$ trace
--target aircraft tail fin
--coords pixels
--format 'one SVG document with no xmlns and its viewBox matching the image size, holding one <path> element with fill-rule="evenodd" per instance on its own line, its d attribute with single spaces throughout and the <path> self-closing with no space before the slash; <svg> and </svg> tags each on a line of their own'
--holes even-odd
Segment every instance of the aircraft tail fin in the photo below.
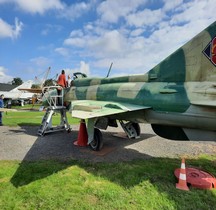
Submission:
<svg viewBox="0 0 216 210">
<path fill-rule="evenodd" d="M 149 81 L 168 82 L 175 82 L 198 81 L 216 81 L 216 22 L 214 22 L 184 45 L 165 59 L 152 69 L 148 73 Z"/>
<path fill-rule="evenodd" d="M 29 80 L 25 82 L 19 86 L 18 86 L 10 91 L 11 92 L 16 92 L 20 90 L 18 89 L 22 89 L 27 88 L 25 89 L 30 88 L 31 88 L 31 87 L 33 83 L 33 81 L 31 80 Z"/>
</svg>

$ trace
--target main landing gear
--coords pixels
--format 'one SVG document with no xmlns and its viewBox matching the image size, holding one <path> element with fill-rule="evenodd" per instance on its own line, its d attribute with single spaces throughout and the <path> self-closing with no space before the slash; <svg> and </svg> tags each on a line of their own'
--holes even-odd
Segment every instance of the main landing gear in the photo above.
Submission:
<svg viewBox="0 0 216 210">
<path fill-rule="evenodd" d="M 125 132 L 127 134 L 128 138 L 133 139 L 138 139 L 140 136 L 140 132 L 141 132 L 139 124 L 134 122 L 126 122 L 120 121 L 119 120 L 120 124 Z M 94 128 L 93 140 L 89 143 L 90 148 L 95 151 L 98 151 L 102 149 L 103 145 L 103 137 L 101 132 L 98 128 Z"/>
<path fill-rule="evenodd" d="M 140 137 L 140 127 L 138 123 L 132 122 L 128 121 L 130 122 L 126 122 L 126 123 L 120 120 L 121 121 L 119 121 L 122 127 L 126 134 L 127 134 L 128 138 L 133 139 L 141 138 Z"/>
</svg>

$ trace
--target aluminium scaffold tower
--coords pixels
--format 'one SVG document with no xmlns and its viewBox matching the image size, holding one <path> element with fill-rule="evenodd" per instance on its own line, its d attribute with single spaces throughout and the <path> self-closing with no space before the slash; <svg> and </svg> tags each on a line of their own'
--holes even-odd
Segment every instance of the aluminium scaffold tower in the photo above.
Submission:
<svg viewBox="0 0 216 210">
<path fill-rule="evenodd" d="M 70 132 L 71 131 L 70 126 L 68 123 L 66 112 L 67 112 L 67 108 L 63 105 L 63 88 L 58 96 L 57 90 L 58 88 L 60 89 L 62 87 L 58 86 L 50 86 L 48 87 L 44 87 L 42 91 L 43 95 L 45 98 L 49 106 L 46 109 L 46 111 L 38 131 L 38 135 L 42 136 L 48 133 L 49 133 L 66 130 L 66 131 Z M 60 124 L 57 126 L 53 127 L 52 124 L 52 116 L 56 114 L 60 114 Z"/>
</svg>

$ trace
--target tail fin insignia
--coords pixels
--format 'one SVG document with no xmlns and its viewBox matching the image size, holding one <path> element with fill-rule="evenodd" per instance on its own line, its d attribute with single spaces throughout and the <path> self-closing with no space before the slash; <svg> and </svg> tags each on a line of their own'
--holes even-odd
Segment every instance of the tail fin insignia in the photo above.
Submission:
<svg viewBox="0 0 216 210">
<path fill-rule="evenodd" d="M 208 44 L 206 47 L 203 51 L 204 55 L 211 61 L 214 66 L 216 66 L 216 35 Z"/>
</svg>

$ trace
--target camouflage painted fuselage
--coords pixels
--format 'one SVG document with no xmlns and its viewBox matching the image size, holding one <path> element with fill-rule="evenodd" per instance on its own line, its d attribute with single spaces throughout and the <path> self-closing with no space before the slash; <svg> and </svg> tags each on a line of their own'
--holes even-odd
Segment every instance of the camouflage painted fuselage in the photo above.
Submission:
<svg viewBox="0 0 216 210">
<path fill-rule="evenodd" d="M 110 118 L 127 120 L 137 122 L 146 122 L 150 123 L 157 134 L 164 137 L 172 139 L 216 140 L 216 69 L 214 61 L 216 54 L 216 37 L 216 23 L 214 23 L 199 34 L 144 75 L 137 75 L 109 78 L 87 78 L 75 80 L 73 86 L 65 90 L 64 101 L 69 102 L 79 100 L 105 101 L 142 106 L 147 108 L 129 112 L 107 116 Z M 173 133 L 177 133 L 178 137 Z"/>
</svg>

